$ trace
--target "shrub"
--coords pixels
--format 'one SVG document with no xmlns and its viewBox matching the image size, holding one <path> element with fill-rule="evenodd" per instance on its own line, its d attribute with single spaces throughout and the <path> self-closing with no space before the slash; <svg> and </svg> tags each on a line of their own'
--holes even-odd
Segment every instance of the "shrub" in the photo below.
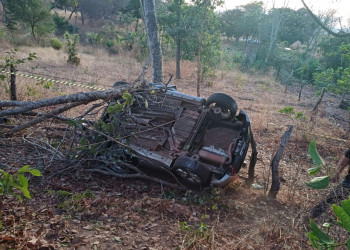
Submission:
<svg viewBox="0 0 350 250">
<path fill-rule="evenodd" d="M 62 48 L 63 44 L 60 40 L 56 38 L 52 38 L 50 41 L 50 43 L 51 47 L 52 47 L 57 50 L 60 50 Z"/>
<path fill-rule="evenodd" d="M 104 43 L 109 52 L 113 53 L 118 54 L 119 50 L 118 52 L 118 46 L 116 46 L 116 42 L 113 40 L 106 40 L 105 43 Z"/>
<path fill-rule="evenodd" d="M 105 42 L 105 46 L 109 49 L 112 49 L 113 48 L 115 44 L 114 40 L 108 40 Z"/>
<path fill-rule="evenodd" d="M 96 33 L 92 32 L 87 32 L 86 34 L 87 42 L 91 45 L 98 45 L 102 43 L 103 42 L 103 38 L 101 34 Z"/>
<path fill-rule="evenodd" d="M 21 193 L 25 198 L 31 199 L 31 196 L 28 187 L 28 180 L 25 174 L 30 174 L 34 176 L 41 176 L 41 174 L 39 170 L 30 168 L 30 167 L 31 166 L 27 165 L 19 169 L 16 174 L 11 174 L 1 169 L 0 170 L 0 206 L 1 208 L 1 203 L 4 196 L 8 196 L 10 195 L 15 197 L 21 202 L 22 202 L 22 198 Z M 14 191 L 16 190 L 20 190 L 21 194 Z M 1 221 L 0 220 L 0 230 L 2 227 Z"/>
<path fill-rule="evenodd" d="M 80 59 L 77 54 L 77 46 L 79 39 L 79 35 L 76 34 L 72 36 L 69 32 L 66 32 L 65 35 L 66 43 L 68 50 L 68 58 L 67 63 L 77 65 L 81 64 L 80 63 Z"/>
</svg>

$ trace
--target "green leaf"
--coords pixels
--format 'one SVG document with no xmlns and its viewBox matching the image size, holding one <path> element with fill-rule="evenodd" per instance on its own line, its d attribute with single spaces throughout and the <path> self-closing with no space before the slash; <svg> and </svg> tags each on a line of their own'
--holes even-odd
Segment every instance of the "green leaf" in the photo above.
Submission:
<svg viewBox="0 0 350 250">
<path fill-rule="evenodd" d="M 341 201 L 341 205 L 345 212 L 350 216 L 350 199 L 346 200 Z"/>
<path fill-rule="evenodd" d="M 316 167 L 311 168 L 307 170 L 309 175 L 312 176 L 318 173 L 321 169 L 321 167 L 320 166 L 316 166 Z"/>
<path fill-rule="evenodd" d="M 318 166 L 323 166 L 325 164 L 323 160 L 319 154 L 316 147 L 316 142 L 314 138 L 310 143 L 308 151 L 312 159 L 313 163 L 314 164 Z"/>
<path fill-rule="evenodd" d="M 122 98 L 125 100 L 130 100 L 132 97 L 133 96 L 129 93 L 127 92 L 129 91 L 125 90 L 122 95 Z"/>
<path fill-rule="evenodd" d="M 314 220 L 310 220 L 310 227 L 313 235 L 322 243 L 330 244 L 334 243 L 327 235 L 326 233 L 325 233 L 319 228 L 317 226 L 313 221 Z"/>
<path fill-rule="evenodd" d="M 319 248 L 317 242 L 315 242 L 319 239 L 311 232 L 310 231 L 307 235 L 309 236 L 309 240 L 311 244 L 314 248 Z"/>
<path fill-rule="evenodd" d="M 5 75 L 0 75 L 0 80 L 5 80 L 6 76 L 5 78 Z"/>
<path fill-rule="evenodd" d="M 20 182 L 21 187 L 24 188 L 28 189 L 28 179 L 22 174 L 18 174 L 18 178 Z"/>
<path fill-rule="evenodd" d="M 350 238 L 349 238 L 346 243 L 347 249 L 350 249 Z M 0 226 L 0 228 L 1 228 L 1 227 Z"/>
<path fill-rule="evenodd" d="M 23 167 L 19 169 L 18 174 L 25 173 L 27 173 L 29 168 L 30 168 L 30 165 L 27 165 L 23 166 Z"/>
<path fill-rule="evenodd" d="M 21 190 L 23 194 L 26 198 L 31 199 L 31 197 L 29 191 L 27 187 L 20 187 L 19 189 Z"/>
<path fill-rule="evenodd" d="M 79 123 L 77 121 L 69 120 L 65 122 L 67 123 L 67 124 L 71 126 L 78 127 L 79 127 Z"/>
<path fill-rule="evenodd" d="M 42 176 L 41 172 L 37 169 L 33 169 L 29 170 L 29 173 L 33 175 L 34 176 Z"/>
<path fill-rule="evenodd" d="M 345 212 L 343 208 L 334 204 L 332 205 L 334 212 L 338 218 L 344 228 L 350 233 L 350 216 Z"/>
<path fill-rule="evenodd" d="M 17 194 L 12 193 L 12 195 L 16 197 L 20 202 L 23 202 L 23 200 L 21 196 Z"/>
<path fill-rule="evenodd" d="M 317 189 L 322 189 L 327 188 L 330 182 L 330 177 L 328 176 L 320 176 L 322 177 L 317 177 L 311 180 L 310 182 L 306 183 L 306 185 L 312 188 Z"/>
</svg>

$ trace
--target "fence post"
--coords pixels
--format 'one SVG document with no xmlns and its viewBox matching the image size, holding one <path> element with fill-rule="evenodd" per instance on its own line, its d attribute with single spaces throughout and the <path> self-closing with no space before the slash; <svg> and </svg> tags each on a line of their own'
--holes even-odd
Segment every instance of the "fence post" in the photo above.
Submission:
<svg viewBox="0 0 350 250">
<path fill-rule="evenodd" d="M 16 89 L 16 81 L 15 68 L 13 64 L 11 64 L 10 67 L 11 76 L 10 81 L 10 90 L 11 100 L 17 100 Z"/>
</svg>

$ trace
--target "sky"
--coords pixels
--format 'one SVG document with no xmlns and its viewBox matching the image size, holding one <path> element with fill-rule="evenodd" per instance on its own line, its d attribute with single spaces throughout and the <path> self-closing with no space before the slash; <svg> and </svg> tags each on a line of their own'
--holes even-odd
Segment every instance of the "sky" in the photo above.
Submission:
<svg viewBox="0 0 350 250">
<path fill-rule="evenodd" d="M 320 11 L 325 11 L 331 9 L 336 10 L 336 15 L 343 18 L 344 24 L 347 23 L 350 18 L 350 0 L 305 0 L 306 3 L 314 12 L 316 14 Z M 294 9 L 302 8 L 303 6 L 301 0 L 262 0 L 268 10 L 273 7 L 273 2 L 275 2 L 275 7 L 283 7 L 286 2 L 288 7 Z M 225 0 L 224 5 L 219 10 L 232 9 L 237 6 L 244 5 L 249 3 L 254 0 Z M 255 0 L 258 1 L 260 0 Z"/>
</svg>

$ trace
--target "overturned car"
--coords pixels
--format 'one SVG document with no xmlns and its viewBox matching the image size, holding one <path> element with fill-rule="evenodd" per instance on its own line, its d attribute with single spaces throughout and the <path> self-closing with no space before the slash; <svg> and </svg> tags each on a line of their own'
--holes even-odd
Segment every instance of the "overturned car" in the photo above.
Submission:
<svg viewBox="0 0 350 250">
<path fill-rule="evenodd" d="M 212 94 L 208 99 L 196 97 L 178 92 L 175 86 L 165 86 L 161 84 L 150 84 L 149 90 L 135 91 L 132 95 L 126 92 L 122 98 L 111 101 L 103 113 L 101 119 L 103 123 L 111 125 L 113 137 L 119 138 L 128 149 L 129 155 L 128 159 L 133 165 L 138 167 L 149 166 L 155 169 L 171 171 L 187 188 L 200 188 L 222 186 L 231 182 L 239 172 L 245 160 L 251 139 L 250 117 L 242 109 L 237 115 L 237 104 L 233 98 L 223 93 Z M 124 83 L 116 83 L 115 88 Z"/>
</svg>

